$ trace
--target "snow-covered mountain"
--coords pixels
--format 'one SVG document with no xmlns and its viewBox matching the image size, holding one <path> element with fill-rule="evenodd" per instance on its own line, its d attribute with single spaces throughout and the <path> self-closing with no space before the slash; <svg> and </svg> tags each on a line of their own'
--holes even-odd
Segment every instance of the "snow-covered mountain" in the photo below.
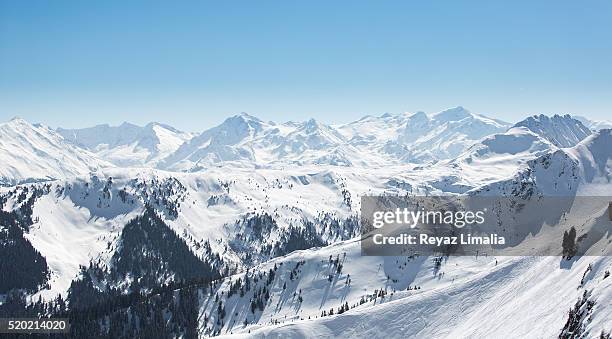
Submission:
<svg viewBox="0 0 612 339">
<path fill-rule="evenodd" d="M 612 180 L 612 156 L 610 150 L 612 143 L 612 129 L 601 129 L 585 139 L 573 148 L 566 151 L 579 163 L 582 176 L 587 182 L 592 183 L 610 184 Z"/>
<path fill-rule="evenodd" d="M 266 122 L 245 113 L 229 118 L 219 125 L 202 133 L 183 145 L 159 164 L 163 169 L 190 171 L 217 166 L 263 167 L 308 164 L 347 166 L 380 166 L 413 162 L 434 161 L 453 158 L 486 135 L 505 131 L 509 124 L 471 113 L 460 106 L 429 117 L 424 113 L 391 115 L 385 114 L 379 117 L 368 116 L 348 124 L 336 126 L 326 125 L 313 119 L 303 122 L 288 122 L 284 123 Z"/>
<path fill-rule="evenodd" d="M 503 133 L 495 134 L 488 136 L 468 149 L 468 151 L 461 158 L 466 162 L 471 163 L 477 160 L 482 161 L 488 161 L 505 162 L 514 157 L 523 160 L 532 157 L 536 157 L 555 149 L 556 147 L 552 143 L 535 133 L 524 127 L 514 127 Z"/>
<path fill-rule="evenodd" d="M 569 115 L 555 115 L 551 117 L 542 114 L 532 116 L 514 125 L 516 127 L 525 127 L 549 141 L 558 147 L 571 147 L 577 144 L 591 134 L 591 130 L 583 125 L 579 120 L 573 118 Z"/>
<path fill-rule="evenodd" d="M 460 155 L 453 159 L 439 163 L 434 166 L 441 172 L 450 174 L 444 183 L 445 186 L 462 184 L 466 188 L 474 186 L 476 177 L 481 185 L 511 177 L 529 161 L 558 149 L 557 147 L 544 138 L 524 127 L 513 127 L 505 132 L 489 135 L 473 145 Z"/>
<path fill-rule="evenodd" d="M 388 114 L 378 117 L 367 117 L 339 128 L 351 141 L 352 145 L 376 152 L 381 152 L 404 162 L 410 162 L 417 163 L 450 159 L 457 156 L 483 137 L 495 133 L 504 132 L 510 125 L 504 122 L 473 113 L 460 106 L 434 114 L 430 117 L 423 112 L 418 112 L 413 114 L 393 115 Z"/>
<path fill-rule="evenodd" d="M 97 170 L 104 167 L 112 166 L 111 164 L 101 160 L 91 153 L 73 146 L 60 135 L 48 127 L 40 124 L 31 124 L 21 118 L 14 118 L 8 122 L 0 124 L 0 185 L 6 185 L 18 183 L 67 178 Z"/>
<path fill-rule="evenodd" d="M 604 120 L 594 120 L 581 116 L 572 116 L 577 120 L 578 120 L 584 125 L 590 129 L 594 131 L 597 131 L 601 129 L 607 129 L 612 128 L 612 121 Z"/>
<path fill-rule="evenodd" d="M 352 165 L 351 158 L 356 159 L 354 155 L 357 150 L 347 143 L 343 135 L 329 125 L 323 124 L 312 119 L 305 122 L 288 122 L 281 124 L 270 122 L 264 122 L 255 117 L 243 113 L 227 119 L 221 124 L 200 134 L 184 144 L 175 152 L 162 161 L 161 168 L 190 171 L 217 166 L 262 167 L 307 164 L 328 164 L 342 166 Z"/>
<path fill-rule="evenodd" d="M 245 113 L 243 113 L 227 119 L 220 125 L 203 132 L 182 145 L 178 149 L 163 160 L 160 167 L 165 168 L 183 170 L 191 170 L 196 166 L 220 164 L 221 165 L 226 162 L 251 162 L 255 161 L 255 155 L 251 145 L 252 139 L 263 133 L 265 129 L 269 129 L 270 125 Z"/>
<path fill-rule="evenodd" d="M 541 115 L 527 118 L 504 132 L 489 135 L 476 142 L 460 155 L 454 158 L 435 165 L 436 170 L 447 174 L 446 178 L 436 184 L 444 191 L 449 190 L 453 187 L 454 192 L 464 192 L 467 187 L 481 185 L 510 178 L 518 171 L 524 169 L 533 160 L 541 156 L 554 153 L 561 147 L 568 147 L 573 146 L 586 139 L 592 133 L 577 120 L 568 115 L 562 116 L 557 115 L 550 117 Z"/>
<path fill-rule="evenodd" d="M 75 336 L 118 335 L 149 337 L 201 337 L 220 335 L 247 337 L 333 337 L 343 335 L 358 337 L 401 336 L 412 337 L 553 337 L 570 332 L 592 337 L 610 331 L 612 291 L 611 256 L 579 257 L 568 260 L 557 257 L 433 257 L 413 255 L 386 257 L 362 256 L 359 238 L 361 197 L 367 195 L 409 196 L 442 195 L 496 196 L 525 199 L 546 196 L 607 196 L 612 192 L 612 135 L 609 129 L 587 134 L 579 141 L 583 129 L 568 117 L 534 118 L 516 127 L 457 108 L 430 116 L 422 113 L 366 117 L 349 124 L 334 127 L 316 121 L 269 123 L 243 113 L 191 138 L 166 140 L 160 130 L 181 133 L 169 127 L 152 124 L 150 129 L 129 125 L 69 131 L 60 130 L 64 137 L 49 128 L 19 120 L 0 125 L 0 157 L 20 168 L 50 158 L 69 160 L 52 163 L 76 168 L 48 168 L 64 175 L 52 181 L 0 187 L 0 253 L 9 259 L 0 263 L 5 274 L 0 280 L 0 317 L 4 309 L 40 299 L 48 304 L 32 304 L 28 312 L 69 312 Z M 610 232 L 598 232 L 610 227 L 603 210 L 580 219 L 556 219 L 557 226 L 575 225 L 582 246 L 610 253 Z M 79 167 L 95 163 L 108 164 L 91 169 Z M 115 159 L 116 168 L 97 158 Z M 516 215 L 499 214 L 504 223 Z M 16 288 L 22 290 L 25 301 L 20 301 Z M 561 240 L 555 238 L 553 247 L 561 247 Z M 3 172 L 13 168 L 2 163 Z M 573 147 L 558 146 L 576 141 Z"/>
<path fill-rule="evenodd" d="M 603 129 L 594 133 L 573 147 L 554 150 L 527 162 L 526 166 L 522 168 L 511 178 L 479 187 L 476 191 L 486 191 L 491 195 L 506 195 L 511 193 L 520 196 L 536 194 L 547 196 L 573 196 L 577 195 L 606 196 L 612 192 L 612 141 L 612 129 Z"/>
<path fill-rule="evenodd" d="M 77 129 L 68 129 L 58 128 L 57 132 L 67 140 L 96 154 L 100 157 L 118 166 L 144 166 L 155 167 L 159 161 L 178 149 L 178 147 L 193 136 L 189 133 L 180 131 L 170 126 L 158 123 L 150 123 L 143 127 L 125 122 L 119 126 L 100 125 L 89 128 Z"/>
<path fill-rule="evenodd" d="M 472 113 L 462 107 L 457 107 L 438 113 L 431 117 L 429 126 L 430 132 L 424 135 L 419 135 L 413 144 L 411 152 L 411 158 L 415 159 L 431 157 L 437 159 L 447 159 L 457 156 L 467 148 L 485 136 L 495 133 L 501 132 L 508 128 L 508 124 L 503 122 Z M 402 137 L 412 140 L 415 136 L 410 125 L 407 125 Z"/>
</svg>

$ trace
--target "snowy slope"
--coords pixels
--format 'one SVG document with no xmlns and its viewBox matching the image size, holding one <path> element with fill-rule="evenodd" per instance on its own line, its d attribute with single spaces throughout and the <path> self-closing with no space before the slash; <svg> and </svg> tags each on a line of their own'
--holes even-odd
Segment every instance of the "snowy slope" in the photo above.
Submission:
<svg viewBox="0 0 612 339">
<path fill-rule="evenodd" d="M 612 129 L 602 129 L 585 139 L 573 148 L 566 151 L 579 162 L 582 176 L 586 182 L 593 183 L 599 183 L 603 185 L 609 185 L 612 178 L 612 154 L 611 150 L 612 140 Z"/>
<path fill-rule="evenodd" d="M 578 121 L 567 115 L 562 117 L 557 115 L 551 118 L 543 115 L 528 118 L 518 123 L 513 127 L 502 133 L 491 134 L 476 142 L 463 153 L 453 159 L 439 163 L 433 166 L 438 172 L 448 172 L 447 178 L 435 185 L 445 191 L 458 187 L 479 186 L 513 177 L 516 172 L 528 166 L 529 162 L 539 157 L 556 152 L 563 145 L 575 145 L 586 138 L 591 133 Z M 465 190 L 455 188 L 455 192 L 465 192 Z M 558 154 L 565 154 L 563 151 Z"/>
<path fill-rule="evenodd" d="M 465 179 L 480 177 L 483 179 L 489 177 L 491 181 L 498 180 L 512 176 L 530 160 L 558 149 L 555 145 L 524 127 L 514 127 L 503 133 L 495 134 L 485 137 L 479 142 L 475 144 L 462 154 L 455 158 L 447 162 L 440 164 L 439 167 L 444 167 L 454 170 L 456 176 Z"/>
<path fill-rule="evenodd" d="M 182 144 L 193 136 L 189 133 L 183 132 L 167 125 L 156 123 L 150 123 L 143 127 L 138 126 L 128 123 L 124 123 L 119 126 L 99 125 L 91 128 L 75 129 L 66 129 L 58 128 L 57 132 L 76 145 L 87 149 L 104 159 L 118 166 L 143 166 L 155 167 L 159 161 L 173 152 Z"/>
<path fill-rule="evenodd" d="M 43 289 L 38 295 L 45 299 L 50 299 L 66 292 L 71 283 L 78 275 L 81 265 L 86 266 L 92 259 L 107 261 L 112 254 L 109 244 L 114 243 L 123 226 L 131 219 L 141 212 L 141 209 L 129 209 L 118 206 L 113 207 L 121 213 L 114 216 L 108 215 L 97 215 L 95 210 L 78 205 L 82 203 L 77 200 L 76 188 L 74 200 L 61 196 L 46 195 L 37 201 L 34 211 L 34 216 L 38 221 L 31 228 L 26 237 L 38 251 L 44 255 L 51 272 L 48 289 Z"/>
<path fill-rule="evenodd" d="M 38 124 L 33 125 L 20 118 L 15 118 L 8 122 L 0 124 L 0 185 L 12 184 L 22 182 L 46 180 L 66 178 L 111 166 L 111 164 L 101 160 L 89 152 L 74 146 L 69 143 L 60 135 L 48 127 Z"/>
<path fill-rule="evenodd" d="M 549 141 L 558 147 L 572 147 L 591 134 L 591 131 L 580 122 L 569 115 L 554 115 L 552 118 L 542 114 L 540 115 L 535 115 L 515 124 L 515 127 L 525 127 Z"/>
<path fill-rule="evenodd" d="M 351 238 L 357 234 L 358 228 L 355 219 L 362 194 L 403 194 L 436 191 L 426 180 L 435 181 L 437 174 L 431 171 L 409 172 L 402 166 L 388 168 L 383 172 L 337 166 L 312 165 L 285 169 L 270 169 L 212 168 L 205 172 L 177 173 L 148 169 L 107 168 L 94 173 L 52 183 L 49 192 L 36 199 L 33 205 L 33 224 L 27 237 L 48 261 L 52 275 L 51 288 L 42 292 L 43 297 L 51 297 L 60 293 L 65 294 L 71 280 L 75 279 L 80 265 L 86 265 L 92 260 L 106 262 L 116 248 L 113 244 L 128 220 L 142 213 L 144 204 L 154 202 L 159 212 L 165 214 L 167 224 L 189 243 L 194 252 L 202 254 L 196 243 L 209 240 L 215 253 L 223 253 L 223 259 L 244 269 L 251 264 L 267 260 L 272 255 L 284 254 L 283 237 L 291 235 L 292 229 L 308 229 L 317 234 L 324 244 Z M 251 223 L 263 215 L 269 215 L 274 220 L 266 234 L 252 229 Z M 4 205 L 5 211 L 19 208 L 20 194 L 12 193 Z M 168 214 L 167 202 L 173 206 L 180 205 L 176 216 Z M 275 253 L 265 248 L 282 245 Z"/>
<path fill-rule="evenodd" d="M 558 257 L 471 257 L 449 258 L 437 270 L 429 258 L 387 257 L 360 257 L 358 245 L 347 244 L 322 250 L 297 253 L 284 260 L 292 267 L 298 260 L 306 260 L 296 280 L 287 282 L 287 289 L 283 291 L 280 281 L 275 286 L 278 294 L 262 314 L 255 313 L 266 324 L 244 326 L 241 322 L 244 316 L 252 318 L 250 311 L 237 300 L 229 300 L 225 305 L 232 315 L 237 311 L 238 316 L 228 318 L 229 325 L 237 318 L 235 327 L 221 329 L 222 337 L 280 337 L 303 338 L 310 337 L 331 338 L 335 337 L 368 338 L 401 337 L 410 338 L 461 338 L 484 337 L 509 338 L 545 338 L 558 337 L 567 319 L 567 312 L 587 289 L 595 303 L 587 329 L 588 337 L 596 337 L 603 330 L 608 330 L 612 312 L 609 302 L 612 297 L 612 279 L 604 277 L 604 272 L 612 267 L 611 257 L 583 257 L 565 266 Z M 330 282 L 326 279 L 328 255 L 335 257 L 339 254 L 343 264 L 342 272 Z M 350 309 L 342 314 L 321 317 L 322 310 L 337 309 L 346 301 Z M 388 291 L 386 296 L 370 300 L 375 289 Z M 293 295 L 293 291 L 300 291 L 304 301 L 300 304 Z M 344 281 L 350 273 L 351 285 L 346 285 Z M 408 286 L 420 286 L 418 290 L 406 290 Z M 581 283 L 581 278 L 586 271 L 587 280 Z M 362 296 L 367 302 L 359 306 Z M 270 320 L 278 320 L 273 325 Z"/>
<path fill-rule="evenodd" d="M 578 120 L 584 125 L 593 131 L 597 131 L 601 129 L 607 129 L 612 128 L 612 121 L 606 120 L 595 120 L 591 119 L 581 116 L 574 116 L 575 119 Z"/>
<path fill-rule="evenodd" d="M 534 194 L 540 194 L 548 196 L 571 196 L 576 195 L 609 196 L 612 191 L 612 147 L 611 129 L 604 129 L 593 134 L 572 148 L 560 149 L 528 161 L 525 167 L 520 170 L 511 178 L 480 187 L 474 191 L 481 191 L 485 190 L 491 195 L 506 195 L 513 191 L 515 195 Z"/>
</svg>

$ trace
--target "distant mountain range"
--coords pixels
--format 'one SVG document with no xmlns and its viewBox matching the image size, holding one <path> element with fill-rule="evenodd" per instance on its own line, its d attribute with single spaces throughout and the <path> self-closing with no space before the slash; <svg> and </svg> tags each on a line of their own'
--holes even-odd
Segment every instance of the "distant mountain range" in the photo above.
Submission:
<svg viewBox="0 0 612 339">
<path fill-rule="evenodd" d="M 127 123 L 117 126 L 102 125 L 80 129 L 52 129 L 41 124 L 33 125 L 19 118 L 0 125 L 2 136 L 0 147 L 6 161 L 0 172 L 1 183 L 9 183 L 54 179 L 86 173 L 104 167 L 143 167 L 177 171 L 196 171 L 213 167 L 273 168 L 288 166 L 315 165 L 373 167 L 406 164 L 432 164 L 442 161 L 493 161 L 496 155 L 521 161 L 556 147 L 571 147 L 592 133 L 591 127 L 607 126 L 605 122 L 594 122 L 583 118 L 575 119 L 568 115 L 548 117 L 543 115 L 532 116 L 514 125 L 473 113 L 459 106 L 430 116 L 422 112 L 365 117 L 357 121 L 342 125 L 327 125 L 317 121 L 276 123 L 266 122 L 244 113 L 229 118 L 219 125 L 200 133 L 186 133 L 164 124 L 152 123 L 142 127 Z"/>
<path fill-rule="evenodd" d="M 143 127 L 138 126 L 128 123 L 123 123 L 122 125 L 114 127 L 107 125 L 99 125 L 94 127 L 81 129 L 66 129 L 60 128 L 56 130 L 66 141 L 95 153 L 101 158 L 118 166 L 146 166 L 155 167 L 158 162 L 175 151 L 185 142 L 192 138 L 192 134 L 179 131 L 167 125 L 156 123 L 150 123 Z"/>
</svg>

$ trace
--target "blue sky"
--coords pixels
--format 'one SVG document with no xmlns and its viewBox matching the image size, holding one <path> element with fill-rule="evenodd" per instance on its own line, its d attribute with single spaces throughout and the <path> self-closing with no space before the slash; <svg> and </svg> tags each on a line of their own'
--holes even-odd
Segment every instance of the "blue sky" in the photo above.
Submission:
<svg viewBox="0 0 612 339">
<path fill-rule="evenodd" d="M 433 112 L 457 105 L 512 122 L 534 113 L 569 113 L 607 119 L 612 105 L 612 1 L 294 1 L 37 1 L 1 0 L 0 5 L 0 121 L 17 115 L 34 122 L 43 122 L 52 126 L 81 127 L 102 123 L 161 121 L 189 131 L 203 130 L 242 110 L 266 120 L 300 120 L 312 117 L 330 123 L 352 121 L 364 115 L 423 110 Z"/>
</svg>

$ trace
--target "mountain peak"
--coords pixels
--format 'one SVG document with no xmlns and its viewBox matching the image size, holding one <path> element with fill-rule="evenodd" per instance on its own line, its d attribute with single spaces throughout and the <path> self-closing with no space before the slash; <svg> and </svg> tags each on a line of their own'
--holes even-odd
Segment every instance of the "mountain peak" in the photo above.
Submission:
<svg viewBox="0 0 612 339">
<path fill-rule="evenodd" d="M 32 123 L 17 116 L 6 122 L 0 123 L 0 126 L 19 132 L 20 131 L 32 130 L 36 130 L 40 129 L 45 130 L 49 127 L 40 123 Z"/>
<path fill-rule="evenodd" d="M 25 121 L 25 120 L 18 116 L 14 116 L 14 117 L 9 120 L 11 121 Z"/>
<path fill-rule="evenodd" d="M 420 121 L 429 120 L 429 118 L 427 114 L 425 112 L 421 111 L 418 111 L 408 116 L 408 120 L 409 119 L 412 121 Z"/>
<path fill-rule="evenodd" d="M 27 121 L 18 116 L 16 116 L 12 118 L 7 122 L 4 124 L 15 125 L 13 126 L 25 125 L 30 126 L 31 124 Z"/>
<path fill-rule="evenodd" d="M 136 125 L 126 121 L 125 121 L 118 127 L 125 128 L 138 128 L 141 126 Z"/>
<path fill-rule="evenodd" d="M 233 116 L 234 117 L 230 117 L 230 119 L 233 118 L 238 118 L 244 120 L 260 122 L 264 122 L 263 121 L 256 117 L 252 115 L 245 112 L 242 112 L 238 114 Z"/>
<path fill-rule="evenodd" d="M 242 134 L 244 131 L 252 129 L 256 131 L 260 131 L 264 122 L 256 117 L 250 115 L 244 112 L 233 116 L 226 119 L 221 125 L 216 127 L 225 130 L 231 131 L 234 133 Z"/>
<path fill-rule="evenodd" d="M 433 116 L 433 119 L 440 121 L 458 121 L 470 116 L 472 116 L 471 112 L 461 106 L 456 106 L 458 107 L 451 108 L 438 113 Z"/>
<path fill-rule="evenodd" d="M 151 122 L 149 123 L 143 127 L 143 130 L 151 131 L 155 131 L 154 130 L 155 127 L 159 127 L 174 133 L 178 133 L 180 134 L 185 133 L 182 131 L 177 129 L 172 126 L 163 123 L 157 122 Z"/>
<path fill-rule="evenodd" d="M 572 118 L 569 114 L 561 115 L 556 114 L 551 117 L 543 114 L 530 116 L 526 119 L 515 124 L 514 127 L 525 127 L 537 134 L 543 137 L 558 147 L 570 147 L 574 146 L 591 134 L 591 131 L 578 120 Z"/>
<path fill-rule="evenodd" d="M 248 126 L 257 130 L 265 123 L 262 120 L 245 112 L 240 113 L 229 117 L 222 122 L 218 127 L 225 128 L 237 128 L 240 126 Z"/>
<path fill-rule="evenodd" d="M 311 129 L 317 129 L 319 127 L 319 123 L 313 118 L 310 118 L 305 124 L 306 129 L 310 130 Z"/>
</svg>

